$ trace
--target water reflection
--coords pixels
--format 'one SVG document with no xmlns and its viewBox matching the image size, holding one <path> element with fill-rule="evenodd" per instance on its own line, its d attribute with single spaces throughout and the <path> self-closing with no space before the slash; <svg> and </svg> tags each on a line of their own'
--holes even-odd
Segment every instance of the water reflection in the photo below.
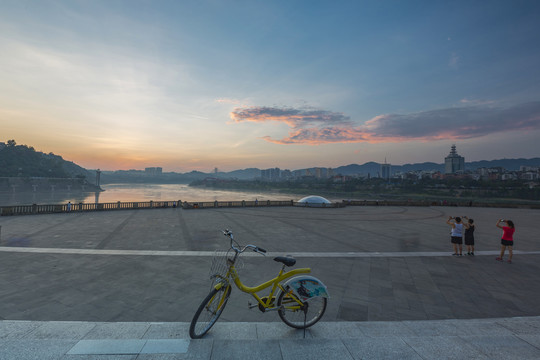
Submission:
<svg viewBox="0 0 540 360">
<path fill-rule="evenodd" d="M 86 201 L 89 194 L 94 195 L 94 193 L 85 193 L 79 192 L 75 193 L 50 191 L 51 192 L 22 192 L 0 193 L 0 206 L 20 205 L 43 204 L 54 204 L 67 203 L 69 200 L 73 203 L 77 202 L 77 203 Z"/>
<path fill-rule="evenodd" d="M 119 202 L 166 201 L 175 201 L 179 200 L 191 202 L 222 201 L 235 201 L 244 200 L 249 201 L 260 200 L 298 200 L 305 195 L 285 194 L 277 192 L 250 192 L 217 190 L 196 188 L 183 184 L 102 184 L 103 192 L 82 192 L 76 193 L 51 191 L 47 192 L 22 192 L 0 193 L 0 206 L 42 204 L 60 204 L 69 202 L 74 203 L 102 203 Z"/>
</svg>

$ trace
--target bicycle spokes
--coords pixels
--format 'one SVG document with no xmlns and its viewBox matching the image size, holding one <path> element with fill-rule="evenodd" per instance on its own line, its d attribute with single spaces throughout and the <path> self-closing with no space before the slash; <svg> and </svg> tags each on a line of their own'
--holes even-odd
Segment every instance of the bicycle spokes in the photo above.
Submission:
<svg viewBox="0 0 540 360">
<path fill-rule="evenodd" d="M 291 293 L 282 293 L 278 300 L 278 306 L 279 308 L 278 313 L 283 322 L 294 328 L 300 329 L 304 329 L 313 325 L 322 317 L 326 309 L 327 299 L 323 297 L 319 297 L 311 298 L 306 301 L 302 301 L 293 294 Z"/>
<path fill-rule="evenodd" d="M 286 295 L 284 297 L 282 303 L 283 309 L 289 311 L 296 311 L 301 310 L 305 307 L 305 303 L 304 303 L 297 298 L 291 291 Z"/>
</svg>

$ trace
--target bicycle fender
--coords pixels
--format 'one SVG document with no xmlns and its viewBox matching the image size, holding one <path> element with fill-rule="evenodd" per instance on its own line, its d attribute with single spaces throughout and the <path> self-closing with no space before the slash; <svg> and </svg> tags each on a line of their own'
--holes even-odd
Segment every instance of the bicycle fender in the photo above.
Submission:
<svg viewBox="0 0 540 360">
<path fill-rule="evenodd" d="M 219 283 L 215 285 L 214 288 L 214 289 L 219 290 L 223 287 L 223 283 Z"/>
<path fill-rule="evenodd" d="M 293 292 L 300 300 L 305 301 L 309 300 L 311 298 L 322 296 L 322 297 L 329 298 L 327 287 L 318 279 L 312 276 L 303 275 L 301 276 L 297 276 L 290 279 L 284 284 L 285 289 L 292 290 Z"/>
<path fill-rule="evenodd" d="M 224 287 L 225 287 L 229 285 L 228 282 L 221 282 L 217 283 L 214 287 L 214 289 L 219 290 Z"/>
</svg>

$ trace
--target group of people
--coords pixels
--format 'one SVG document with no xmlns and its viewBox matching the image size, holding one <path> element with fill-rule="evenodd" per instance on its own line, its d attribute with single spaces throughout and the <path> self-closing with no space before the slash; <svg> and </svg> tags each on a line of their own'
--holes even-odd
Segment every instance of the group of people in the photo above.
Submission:
<svg viewBox="0 0 540 360">
<path fill-rule="evenodd" d="M 454 251 L 453 256 L 462 256 L 462 250 L 463 238 L 467 247 L 467 255 L 474 256 L 474 235 L 475 227 L 474 220 L 465 216 L 461 217 L 452 217 L 450 216 L 446 223 L 452 227 L 451 232 L 451 241 Z M 498 261 L 504 261 L 504 255 L 507 247 L 509 252 L 508 263 L 512 263 L 513 251 L 513 235 L 515 231 L 515 227 L 512 220 L 499 219 L 496 224 L 496 226 L 504 231 L 501 240 L 501 247 L 500 256 L 495 259 Z M 463 220 L 467 220 L 464 224 Z"/>
<path fill-rule="evenodd" d="M 453 246 L 454 251 L 453 256 L 462 256 L 462 250 L 463 238 L 465 238 L 465 244 L 467 247 L 467 255 L 474 256 L 474 233 L 475 229 L 474 220 L 464 216 L 462 218 L 468 221 L 464 224 L 461 217 L 451 217 L 450 216 L 446 223 L 452 227 L 451 232 L 451 242 Z"/>
</svg>

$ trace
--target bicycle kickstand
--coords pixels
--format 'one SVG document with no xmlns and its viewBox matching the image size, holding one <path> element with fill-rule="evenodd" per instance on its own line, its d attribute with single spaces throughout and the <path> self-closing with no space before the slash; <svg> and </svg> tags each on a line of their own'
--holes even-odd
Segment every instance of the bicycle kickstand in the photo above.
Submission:
<svg viewBox="0 0 540 360">
<path fill-rule="evenodd" d="M 304 314 L 304 318 L 303 337 L 305 340 L 306 334 L 306 329 L 307 313 L 307 307 L 304 307 L 304 311 L 303 309 Z"/>
</svg>

